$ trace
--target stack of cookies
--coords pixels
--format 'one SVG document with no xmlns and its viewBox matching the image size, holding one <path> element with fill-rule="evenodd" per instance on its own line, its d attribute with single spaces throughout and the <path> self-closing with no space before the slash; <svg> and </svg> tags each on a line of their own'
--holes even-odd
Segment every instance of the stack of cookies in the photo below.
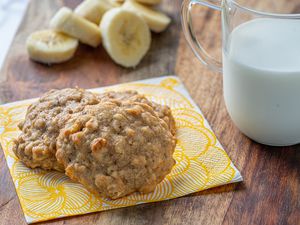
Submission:
<svg viewBox="0 0 300 225">
<path fill-rule="evenodd" d="M 168 107 L 150 101 L 143 96 L 134 91 L 116 92 L 108 92 L 101 94 L 97 94 L 81 89 L 52 90 L 46 93 L 36 102 L 29 106 L 25 119 L 19 126 L 22 132 L 18 138 L 14 141 L 13 150 L 17 157 L 28 167 L 49 170 L 63 171 L 73 180 L 79 182 L 92 192 L 104 197 L 116 199 L 137 191 L 144 193 L 152 192 L 158 183 L 160 183 L 171 170 L 175 162 L 173 155 L 176 143 L 175 134 L 175 123 L 171 111 Z"/>
</svg>

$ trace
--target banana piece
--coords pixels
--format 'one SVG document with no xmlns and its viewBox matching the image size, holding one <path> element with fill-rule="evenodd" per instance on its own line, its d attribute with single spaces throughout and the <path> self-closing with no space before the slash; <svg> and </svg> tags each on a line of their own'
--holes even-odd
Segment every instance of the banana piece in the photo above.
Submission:
<svg viewBox="0 0 300 225">
<path fill-rule="evenodd" d="M 78 46 L 78 40 L 68 36 L 61 33 L 56 32 L 52 30 L 40 30 L 42 31 L 37 31 L 33 33 L 27 38 L 26 45 L 28 53 L 31 59 L 39 62 L 48 64 L 65 62 L 73 57 Z"/>
<path fill-rule="evenodd" d="M 142 16 L 150 28 L 151 30 L 158 33 L 164 31 L 167 27 L 170 24 L 171 20 L 168 16 L 162 13 L 151 8 L 145 6 L 133 0 L 128 0 L 121 6 L 125 9 L 130 10 Z"/>
<path fill-rule="evenodd" d="M 124 1 L 125 0 L 106 0 L 109 1 L 112 6 L 115 7 L 120 7 Z"/>
<path fill-rule="evenodd" d="M 121 65 L 125 67 L 135 67 L 141 60 L 149 49 L 151 42 L 151 33 L 148 26 L 144 20 L 137 14 L 122 8 L 114 8 L 105 13 L 102 19 L 100 24 L 100 28 L 102 35 L 103 41 L 103 45 L 106 50 L 111 57 L 116 63 Z"/>
<path fill-rule="evenodd" d="M 79 39 L 79 41 L 85 44 L 89 45 L 93 47 L 97 47 L 101 42 L 101 34 L 99 29 L 98 26 L 74 13 L 68 8 L 66 7 L 62 7 L 55 15 L 51 20 L 50 23 L 50 27 L 56 30 L 57 31 L 67 34 L 75 38 Z"/>
<path fill-rule="evenodd" d="M 112 0 L 85 0 L 75 8 L 74 12 L 78 15 L 79 15 L 92 22 L 97 24 L 98 25 L 99 24 L 102 17 L 105 12 L 113 8 L 113 7 L 117 7 L 119 5 L 116 3 L 112 2 Z"/>
</svg>

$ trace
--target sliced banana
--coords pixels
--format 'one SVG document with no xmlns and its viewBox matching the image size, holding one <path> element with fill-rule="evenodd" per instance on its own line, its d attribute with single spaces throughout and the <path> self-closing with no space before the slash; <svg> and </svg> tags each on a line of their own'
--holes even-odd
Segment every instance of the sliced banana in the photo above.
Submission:
<svg viewBox="0 0 300 225">
<path fill-rule="evenodd" d="M 68 8 L 66 7 L 62 7 L 55 15 L 51 20 L 50 23 L 50 27 L 56 30 L 69 35 L 80 40 L 83 43 L 89 45 L 93 47 L 97 47 L 101 42 L 101 34 L 99 29 L 98 26 L 74 13 Z"/>
<path fill-rule="evenodd" d="M 106 0 L 109 1 L 112 6 L 115 7 L 120 7 L 124 1 L 122 0 Z"/>
<path fill-rule="evenodd" d="M 74 12 L 79 15 L 90 21 L 99 25 L 101 19 L 104 13 L 109 10 L 113 8 L 118 6 L 116 3 L 112 2 L 109 0 L 85 0 L 75 8 Z"/>
<path fill-rule="evenodd" d="M 159 33 L 160 32 L 164 31 L 170 23 L 171 19 L 166 15 L 160 12 L 148 7 L 141 4 L 133 0 L 128 0 L 121 6 L 124 8 L 128 10 L 130 10 L 142 16 L 152 31 Z"/>
<path fill-rule="evenodd" d="M 105 13 L 102 19 L 100 24 L 100 28 L 102 35 L 103 41 L 103 45 L 106 50 L 113 60 L 117 63 L 125 67 L 135 67 L 141 60 L 149 49 L 151 42 L 151 34 L 148 26 L 144 20 L 137 14 L 122 8 L 114 8 Z"/>
<path fill-rule="evenodd" d="M 65 62 L 73 57 L 78 45 L 78 40 L 68 36 L 61 33 L 56 32 L 52 30 L 40 30 L 42 31 L 37 31 L 33 33 L 27 38 L 26 45 L 28 53 L 31 59 L 39 62 L 48 64 Z"/>
</svg>

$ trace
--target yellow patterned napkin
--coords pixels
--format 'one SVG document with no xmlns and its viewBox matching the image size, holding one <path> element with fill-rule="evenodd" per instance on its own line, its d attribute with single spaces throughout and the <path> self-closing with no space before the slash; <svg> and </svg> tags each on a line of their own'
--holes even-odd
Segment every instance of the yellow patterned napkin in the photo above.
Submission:
<svg viewBox="0 0 300 225">
<path fill-rule="evenodd" d="M 24 118 L 27 107 L 35 100 L 28 100 L 7 104 L 0 106 L 0 140 L 15 187 L 27 222 L 31 223 L 69 216 L 135 205 L 150 202 L 162 201 L 182 196 L 220 185 L 241 181 L 241 176 L 222 147 L 199 109 L 193 101 L 178 78 L 173 76 L 168 76 L 102 88 L 91 90 L 95 92 L 102 92 L 108 90 L 121 90 L 132 89 L 144 94 L 153 101 L 170 106 L 176 121 L 178 141 L 174 155 L 176 163 L 171 173 L 158 185 L 153 193 L 147 194 L 135 194 L 116 200 L 96 197 L 79 184 L 72 181 L 62 173 L 56 172 L 47 172 L 40 169 L 29 169 L 18 161 L 11 149 L 12 139 L 18 136 L 19 132 L 17 125 Z"/>
</svg>

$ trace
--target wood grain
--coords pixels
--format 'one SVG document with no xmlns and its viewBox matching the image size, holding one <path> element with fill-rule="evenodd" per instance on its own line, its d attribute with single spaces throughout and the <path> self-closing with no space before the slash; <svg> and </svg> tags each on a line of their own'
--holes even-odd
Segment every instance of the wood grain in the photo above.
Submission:
<svg viewBox="0 0 300 225">
<path fill-rule="evenodd" d="M 139 224 L 205 224 L 209 225 L 256 224 L 292 224 L 299 224 L 300 214 L 300 186 L 299 182 L 300 174 L 300 146 L 280 148 L 269 147 L 255 143 L 240 133 L 231 121 L 226 111 L 222 95 L 222 78 L 220 74 L 210 72 L 196 59 L 187 45 L 181 32 L 180 19 L 180 0 L 165 0 L 161 6 L 172 18 L 172 24 L 166 32 L 158 35 L 154 35 L 151 49 L 140 65 L 134 69 L 124 69 L 114 64 L 102 48 L 93 49 L 86 46 L 81 46 L 74 59 L 67 63 L 48 67 L 28 60 L 24 44 L 26 37 L 33 31 L 47 27 L 49 19 L 60 6 L 65 5 L 73 8 L 80 1 L 76 0 L 67 0 L 63 1 L 55 0 L 32 0 L 30 4 L 22 24 L 19 29 L 0 75 L 0 102 L 2 103 L 39 96 L 48 89 L 78 86 L 86 88 L 90 88 L 164 75 L 176 73 L 182 80 L 210 123 L 218 138 L 245 179 L 243 183 L 220 187 L 173 200 L 102 212 L 39 223 L 52 225 L 73 224 L 122 224 L 126 225 Z M 0 153 L 0 225 L 26 224 L 14 188 L 2 151 Z M 195 23 L 196 30 L 212 55 L 219 56 L 220 43 L 220 15 L 216 12 L 202 8 L 196 10 L 198 18 Z M 263 1 L 254 0 L 250 3 L 257 2 L 261 5 Z"/>
</svg>

